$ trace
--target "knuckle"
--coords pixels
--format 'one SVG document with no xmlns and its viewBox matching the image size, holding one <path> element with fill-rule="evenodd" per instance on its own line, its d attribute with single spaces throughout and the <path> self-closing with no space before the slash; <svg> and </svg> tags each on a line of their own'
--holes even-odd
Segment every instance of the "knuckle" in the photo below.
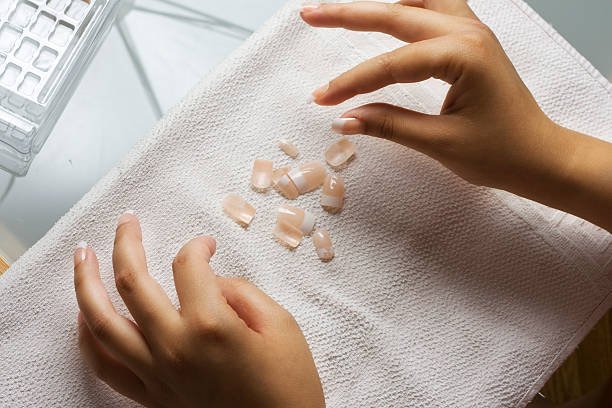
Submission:
<svg viewBox="0 0 612 408">
<path fill-rule="evenodd" d="M 220 320 L 212 316 L 204 316 L 200 315 L 200 316 L 195 317 L 192 323 L 192 329 L 197 337 L 201 340 L 205 340 L 207 342 L 216 342 L 222 340 L 224 337 L 224 332 L 222 324 Z"/>
<path fill-rule="evenodd" d="M 388 114 L 381 114 L 380 121 L 378 127 L 378 131 L 381 137 L 387 139 L 394 140 L 395 136 L 396 138 L 395 131 L 395 122 L 393 118 Z"/>
<path fill-rule="evenodd" d="M 132 293 L 136 287 L 137 283 L 137 274 L 132 268 L 120 268 L 115 271 L 115 282 L 117 290 L 121 293 L 125 294 Z"/>
<path fill-rule="evenodd" d="M 397 82 L 396 79 L 394 64 L 394 58 L 393 53 L 387 52 L 380 55 L 376 60 L 378 64 L 378 68 L 389 78 L 394 82 Z"/>
<path fill-rule="evenodd" d="M 460 44 L 472 53 L 483 53 L 487 51 L 495 37 L 491 30 L 484 24 L 478 21 L 470 22 L 475 28 L 459 33 L 459 38 Z"/>
<path fill-rule="evenodd" d="M 182 250 L 174 257 L 172 265 L 174 269 L 181 268 L 185 267 L 189 262 L 189 255 L 185 252 L 188 252 L 184 250 Z"/>
<path fill-rule="evenodd" d="M 386 13 L 388 18 L 391 19 L 395 19 L 400 18 L 402 17 L 404 12 L 405 12 L 405 8 L 406 7 L 401 4 L 397 3 L 385 3 L 386 7 Z"/>
<path fill-rule="evenodd" d="M 110 338 L 111 319 L 105 315 L 101 315 L 91 320 L 88 324 L 89 329 L 95 338 L 96 338 L 103 343 Z"/>
</svg>

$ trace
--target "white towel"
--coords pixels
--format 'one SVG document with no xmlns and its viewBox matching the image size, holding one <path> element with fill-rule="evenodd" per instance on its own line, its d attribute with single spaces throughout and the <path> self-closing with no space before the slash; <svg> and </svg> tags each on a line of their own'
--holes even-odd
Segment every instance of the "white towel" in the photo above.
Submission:
<svg viewBox="0 0 612 408">
<path fill-rule="evenodd" d="M 310 90 L 366 58 L 398 44 L 382 35 L 313 29 L 302 23 L 296 12 L 299 1 L 292 1 L 223 65 L 192 91 L 123 162 L 98 184 L 0 279 L 0 407 L 130 406 L 129 402 L 95 379 L 80 358 L 76 343 L 76 305 L 72 281 L 72 251 L 79 240 L 87 240 L 99 254 L 104 281 L 119 306 L 113 283 L 110 258 L 116 217 L 128 208 L 140 215 L 150 271 L 174 298 L 170 261 L 181 245 L 196 234 L 207 233 L 218 238 L 218 252 L 212 264 L 220 275 L 246 276 L 295 314 L 312 348 L 330 407 L 522 407 L 610 305 L 612 289 L 612 235 L 576 218 L 500 192 L 469 185 L 427 157 L 385 141 L 355 136 L 358 156 L 343 172 L 348 190 L 345 210 L 337 216 L 320 211 L 317 192 L 300 197 L 298 204 L 316 213 L 318 224 L 329 229 L 336 246 L 337 257 L 330 263 L 320 263 L 308 239 L 293 253 L 276 244 L 271 235 L 275 207 L 286 201 L 276 193 L 258 194 L 248 188 L 252 159 L 269 158 L 278 165 L 294 163 L 275 147 L 278 139 L 292 140 L 300 148 L 302 160 L 319 159 L 334 137 L 329 130 L 330 121 L 347 108 L 368 101 L 385 101 L 431 112 L 438 110 L 441 98 L 438 84 L 394 86 L 336 107 L 326 108 L 306 103 Z M 564 125 L 604 138 L 612 136 L 612 86 L 520 0 L 473 1 L 472 6 L 495 31 L 547 114 Z M 257 208 L 256 218 L 246 232 L 223 215 L 220 204 L 224 195 L 232 191 L 241 194 Z"/>
</svg>

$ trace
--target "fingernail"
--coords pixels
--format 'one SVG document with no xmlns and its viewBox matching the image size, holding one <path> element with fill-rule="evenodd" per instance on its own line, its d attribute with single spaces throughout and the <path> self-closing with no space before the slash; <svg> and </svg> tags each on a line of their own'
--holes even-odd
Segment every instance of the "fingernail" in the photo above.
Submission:
<svg viewBox="0 0 612 408">
<path fill-rule="evenodd" d="M 309 102 L 314 102 L 324 94 L 326 93 L 329 88 L 329 83 L 326 84 L 318 88 L 314 91 L 311 93 Z"/>
<path fill-rule="evenodd" d="M 356 153 L 356 149 L 355 145 L 346 138 L 342 138 L 328 147 L 325 152 L 325 157 L 328 164 L 333 167 L 339 167 L 344 164 Z"/>
<path fill-rule="evenodd" d="M 307 2 L 302 4 L 300 12 L 302 13 L 307 12 L 309 12 L 317 9 L 320 8 L 321 4 L 319 3 L 311 2 Z"/>
<path fill-rule="evenodd" d="M 344 203 L 345 189 L 344 179 L 339 175 L 328 175 L 326 178 L 322 187 L 322 191 L 320 201 L 321 206 L 327 211 L 331 213 L 339 212 L 342 208 Z"/>
<path fill-rule="evenodd" d="M 254 217 L 256 212 L 256 209 L 237 194 L 228 194 L 223 200 L 222 204 L 224 212 L 237 223 L 245 227 L 249 225 Z"/>
<path fill-rule="evenodd" d="M 331 127 L 334 132 L 347 135 L 356 134 L 362 133 L 364 129 L 364 125 L 362 121 L 356 118 L 338 118 L 333 120 Z"/>
<path fill-rule="evenodd" d="M 82 241 L 77 244 L 77 247 L 74 256 L 74 265 L 77 266 L 84 261 L 85 261 L 87 254 L 87 249 L 88 245 L 86 241 Z"/>
<path fill-rule="evenodd" d="M 117 225 L 120 225 L 124 223 L 128 222 L 135 213 L 131 210 L 127 210 L 119 217 L 117 221 Z"/>
<path fill-rule="evenodd" d="M 253 164 L 252 170 L 251 183 L 252 188 L 256 191 L 262 192 L 268 189 L 272 185 L 273 167 L 273 162 L 269 160 L 256 159 Z"/>
<path fill-rule="evenodd" d="M 327 262 L 331 261 L 334 256 L 334 252 L 331 239 L 329 233 L 324 229 L 317 229 L 313 234 L 312 240 L 316 250 L 317 254 L 322 261 Z"/>
</svg>

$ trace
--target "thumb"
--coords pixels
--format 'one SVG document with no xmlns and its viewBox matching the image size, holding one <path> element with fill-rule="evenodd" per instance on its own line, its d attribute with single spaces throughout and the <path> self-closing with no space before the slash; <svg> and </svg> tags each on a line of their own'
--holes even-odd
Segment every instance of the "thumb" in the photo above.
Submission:
<svg viewBox="0 0 612 408">
<path fill-rule="evenodd" d="M 345 113 L 339 118 L 332 121 L 332 130 L 337 133 L 349 135 L 356 134 L 364 134 L 390 140 L 430 155 L 435 154 L 436 148 L 449 131 L 445 131 L 444 120 L 440 115 L 429 115 L 392 105 L 379 103 L 373 103 L 356 108 Z"/>
<path fill-rule="evenodd" d="M 247 325 L 251 329 L 260 333 L 265 331 L 270 328 L 278 326 L 279 320 L 288 315 L 287 311 L 271 298 L 257 287 L 243 278 L 228 278 L 218 277 L 219 286 L 228 304 Z"/>
</svg>

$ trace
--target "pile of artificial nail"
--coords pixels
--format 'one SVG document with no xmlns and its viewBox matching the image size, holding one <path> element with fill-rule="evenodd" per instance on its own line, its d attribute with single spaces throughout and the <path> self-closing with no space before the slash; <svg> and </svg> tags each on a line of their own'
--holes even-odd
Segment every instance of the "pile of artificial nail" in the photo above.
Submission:
<svg viewBox="0 0 612 408">
<path fill-rule="evenodd" d="M 322 186 L 320 202 L 323 209 L 330 213 L 339 213 L 344 205 L 345 186 L 342 177 L 336 174 L 328 174 L 323 163 L 316 161 L 307 162 L 293 169 L 289 166 L 274 168 L 273 161 L 258 159 L 253 162 L 251 181 L 252 190 L 264 193 L 272 186 L 287 199 L 293 200 Z M 316 221 L 313 214 L 295 206 L 285 204 L 278 207 L 276 223 L 273 229 L 273 236 L 282 244 L 291 249 L 296 248 L 306 236 L 312 236 L 312 241 L 318 257 L 324 262 L 331 261 L 335 255 L 329 232 L 323 228 L 315 228 Z M 254 218 L 256 209 L 237 194 L 228 194 L 223 201 L 223 211 L 236 222 L 246 228 Z M 325 159 L 332 168 L 338 168 L 346 164 L 354 155 L 356 150 L 354 144 L 347 139 L 343 138 L 329 146 L 325 153 Z M 280 141 L 278 145 L 283 152 L 293 159 L 297 158 L 299 152 L 295 145 L 287 141 Z"/>
</svg>

